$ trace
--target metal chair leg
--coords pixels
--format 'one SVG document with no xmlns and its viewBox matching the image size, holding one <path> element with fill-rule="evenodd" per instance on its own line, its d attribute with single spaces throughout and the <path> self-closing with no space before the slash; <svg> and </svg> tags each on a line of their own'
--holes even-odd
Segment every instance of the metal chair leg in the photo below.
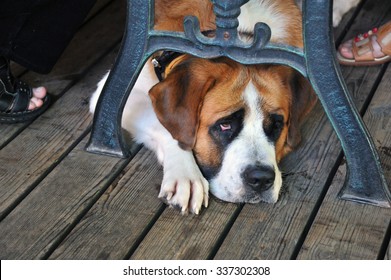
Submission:
<svg viewBox="0 0 391 280">
<path fill-rule="evenodd" d="M 132 149 L 128 147 L 122 133 L 121 124 L 122 112 L 129 94 L 135 83 L 143 65 L 147 59 L 146 51 L 148 39 L 149 20 L 149 1 L 142 0 L 133 0 L 128 2 L 128 11 L 124 37 L 122 43 L 121 49 L 117 57 L 117 60 L 112 70 L 104 87 L 96 108 L 90 140 L 87 146 L 87 151 L 95 153 L 103 154 L 122 157 L 129 157 Z"/>
<path fill-rule="evenodd" d="M 216 7 L 217 23 L 216 38 L 212 40 L 205 40 L 199 31 L 197 20 L 193 18 L 186 18 L 184 34 L 151 31 L 153 26 L 154 0 L 128 0 L 128 13 L 125 36 L 117 61 L 106 84 L 97 106 L 91 138 L 88 147 L 88 151 L 124 157 L 129 156 L 131 150 L 126 145 L 121 130 L 121 118 L 124 105 L 142 67 L 150 54 L 157 50 L 167 48 L 173 50 L 186 52 L 201 57 L 229 56 L 239 62 L 247 64 L 264 63 L 272 63 L 290 65 L 309 78 L 341 142 L 348 163 L 348 172 L 345 185 L 341 193 L 341 198 L 391 208 L 390 194 L 375 147 L 349 95 L 335 59 L 335 52 L 331 27 L 331 0 L 304 0 L 304 54 L 293 48 L 279 47 L 269 43 L 270 29 L 262 24 L 256 26 L 258 38 L 252 47 L 248 47 L 236 40 L 237 21 L 231 17 L 237 17 L 237 9 L 249 0 L 212 0 Z M 230 40 L 223 39 L 227 33 Z"/>
<path fill-rule="evenodd" d="M 349 94 L 335 59 L 335 52 L 330 21 L 332 4 L 330 0 L 319 1 L 313 0 L 307 0 L 304 9 L 304 43 L 308 77 L 316 92 L 341 142 L 347 162 L 348 170 L 344 186 L 339 196 L 343 199 L 385 207 L 391 207 L 390 194 L 375 146 Z M 330 18 L 325 17 L 325 11 L 329 11 Z"/>
</svg>

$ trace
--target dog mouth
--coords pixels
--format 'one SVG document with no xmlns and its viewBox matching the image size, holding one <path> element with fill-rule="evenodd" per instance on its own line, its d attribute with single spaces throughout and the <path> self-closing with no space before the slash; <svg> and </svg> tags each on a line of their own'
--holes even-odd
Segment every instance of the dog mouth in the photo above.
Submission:
<svg viewBox="0 0 391 280">
<path fill-rule="evenodd" d="M 226 180 L 222 180 L 221 173 L 220 175 L 208 180 L 210 184 L 210 193 L 219 200 L 235 203 L 248 203 L 255 204 L 263 202 L 268 203 L 276 203 L 279 197 L 279 193 L 282 185 L 282 178 L 281 173 L 278 169 L 262 166 L 254 166 L 250 165 L 241 172 L 241 175 L 233 176 L 226 176 Z"/>
<path fill-rule="evenodd" d="M 228 193 L 228 192 L 223 195 L 218 191 L 214 191 L 215 188 L 212 187 L 210 191 L 211 195 L 218 201 L 222 202 L 237 203 L 247 203 L 251 204 L 266 203 L 275 204 L 278 200 L 278 194 L 277 196 L 272 192 L 259 194 L 251 189 L 245 189 L 244 193 L 240 195 L 237 195 L 232 193 Z"/>
<path fill-rule="evenodd" d="M 235 165 L 230 165 L 232 168 L 223 169 L 222 166 L 218 167 L 213 167 L 207 166 L 197 163 L 204 177 L 208 180 L 210 189 L 210 194 L 214 196 L 217 200 L 234 203 L 248 203 L 255 204 L 263 202 L 268 203 L 276 203 L 279 197 L 279 193 L 282 185 L 282 175 L 277 164 L 272 162 L 268 163 L 257 161 L 253 161 L 252 163 Z"/>
</svg>

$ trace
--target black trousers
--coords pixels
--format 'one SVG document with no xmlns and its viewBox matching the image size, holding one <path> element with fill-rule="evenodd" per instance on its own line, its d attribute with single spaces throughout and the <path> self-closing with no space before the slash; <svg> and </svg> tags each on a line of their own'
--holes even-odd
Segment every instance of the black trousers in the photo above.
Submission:
<svg viewBox="0 0 391 280">
<path fill-rule="evenodd" d="M 48 73 L 53 67 L 60 56 L 96 1 L 97 0 L 0 0 L 0 55 L 18 63 L 31 70 L 41 73 Z"/>
</svg>

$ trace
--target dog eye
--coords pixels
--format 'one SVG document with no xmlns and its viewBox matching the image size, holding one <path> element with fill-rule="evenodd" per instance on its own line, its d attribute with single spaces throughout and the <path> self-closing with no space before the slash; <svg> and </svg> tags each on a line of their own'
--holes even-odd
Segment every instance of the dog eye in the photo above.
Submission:
<svg viewBox="0 0 391 280">
<path fill-rule="evenodd" d="M 283 128 L 284 124 L 284 120 L 282 115 L 272 115 L 272 120 L 273 118 L 274 124 L 273 122 L 274 128 L 275 130 L 279 130 Z"/>
<path fill-rule="evenodd" d="M 232 129 L 232 127 L 230 123 L 221 123 L 220 126 L 221 131 L 227 131 Z"/>
<path fill-rule="evenodd" d="M 240 109 L 232 114 L 221 119 L 217 121 L 217 122 L 210 126 L 209 132 L 213 140 L 220 146 L 226 146 L 233 141 L 240 132 L 243 126 L 244 113 L 244 109 Z"/>
<path fill-rule="evenodd" d="M 269 117 L 268 121 L 264 124 L 264 129 L 266 134 L 271 141 L 275 142 L 280 137 L 282 130 L 284 126 L 284 118 L 282 115 L 276 114 L 271 114 Z"/>
</svg>

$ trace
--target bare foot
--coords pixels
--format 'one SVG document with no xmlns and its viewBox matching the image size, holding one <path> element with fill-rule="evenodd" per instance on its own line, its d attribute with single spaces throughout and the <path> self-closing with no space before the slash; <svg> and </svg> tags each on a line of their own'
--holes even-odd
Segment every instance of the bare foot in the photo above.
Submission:
<svg viewBox="0 0 391 280">
<path fill-rule="evenodd" d="M 42 106 L 43 104 L 43 99 L 46 97 L 47 91 L 45 87 L 40 87 L 36 88 L 33 88 L 33 96 L 30 100 L 30 104 L 29 105 L 28 110 L 33 110 Z"/>
<path fill-rule="evenodd" d="M 348 59 L 352 59 L 354 58 L 353 51 L 353 40 L 356 40 L 356 43 L 359 43 L 360 37 L 362 41 L 363 40 L 367 39 L 359 36 L 355 39 L 349 40 L 340 45 L 339 49 L 339 53 L 344 57 Z M 385 55 L 381 50 L 381 48 L 377 41 L 377 36 L 375 35 L 371 35 L 373 36 L 366 37 L 371 40 L 371 42 L 373 49 L 373 55 L 375 58 L 379 58 L 385 56 Z M 363 36 L 365 35 L 360 35 Z"/>
</svg>

